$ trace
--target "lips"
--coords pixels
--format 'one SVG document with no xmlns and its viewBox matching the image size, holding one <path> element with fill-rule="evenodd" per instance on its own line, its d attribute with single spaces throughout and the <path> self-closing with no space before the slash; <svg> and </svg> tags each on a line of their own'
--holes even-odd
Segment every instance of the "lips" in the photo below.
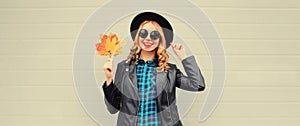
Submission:
<svg viewBox="0 0 300 126">
<path fill-rule="evenodd" d="M 151 42 L 143 42 L 144 46 L 149 47 L 150 47 L 155 43 Z"/>
</svg>

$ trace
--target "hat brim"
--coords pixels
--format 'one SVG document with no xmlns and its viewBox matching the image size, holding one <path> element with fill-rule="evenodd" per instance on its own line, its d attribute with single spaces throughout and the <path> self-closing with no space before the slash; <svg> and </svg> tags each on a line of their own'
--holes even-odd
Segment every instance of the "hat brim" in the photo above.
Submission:
<svg viewBox="0 0 300 126">
<path fill-rule="evenodd" d="M 173 39 L 173 30 L 171 25 L 167 20 L 167 19 L 160 15 L 156 13 L 150 12 L 144 12 L 135 16 L 132 21 L 130 27 L 130 31 L 132 39 L 134 40 L 137 33 L 138 29 L 140 26 L 140 24 L 147 20 L 155 21 L 156 22 L 162 27 L 163 31 L 166 41 L 166 48 L 168 48 Z"/>
</svg>

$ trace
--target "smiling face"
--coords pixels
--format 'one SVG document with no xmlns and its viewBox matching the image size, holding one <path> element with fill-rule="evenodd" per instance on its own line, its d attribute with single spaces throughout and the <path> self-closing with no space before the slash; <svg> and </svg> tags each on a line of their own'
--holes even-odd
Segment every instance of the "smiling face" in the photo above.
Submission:
<svg viewBox="0 0 300 126">
<path fill-rule="evenodd" d="M 151 51 L 156 51 L 157 48 L 160 42 L 160 35 L 155 26 L 150 22 L 149 22 L 145 24 L 140 31 L 138 35 L 139 35 L 138 39 L 138 43 L 142 50 L 144 51 L 153 52 Z"/>
<path fill-rule="evenodd" d="M 143 55 L 144 58 L 145 54 L 147 58 L 152 58 L 151 54 L 155 54 L 155 57 L 159 58 L 158 59 L 158 64 L 160 68 L 164 70 L 168 70 L 169 68 L 168 64 L 167 64 L 169 57 L 166 51 L 166 40 L 165 38 L 163 29 L 157 22 L 149 20 L 146 20 L 142 23 L 141 23 L 137 32 L 135 32 L 134 43 L 130 50 L 129 56 L 127 57 L 127 61 L 136 60 L 139 56 Z"/>
</svg>

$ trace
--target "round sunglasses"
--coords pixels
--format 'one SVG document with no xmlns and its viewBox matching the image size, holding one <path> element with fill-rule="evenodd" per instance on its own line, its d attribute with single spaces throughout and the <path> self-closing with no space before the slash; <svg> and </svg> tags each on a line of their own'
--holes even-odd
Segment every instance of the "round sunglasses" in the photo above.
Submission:
<svg viewBox="0 0 300 126">
<path fill-rule="evenodd" d="M 153 31 L 150 33 L 150 37 L 152 40 L 156 40 L 161 37 L 160 36 L 160 35 L 158 31 Z M 142 38 L 146 38 L 148 35 L 148 31 L 145 29 L 141 29 L 139 33 L 139 36 Z"/>
</svg>

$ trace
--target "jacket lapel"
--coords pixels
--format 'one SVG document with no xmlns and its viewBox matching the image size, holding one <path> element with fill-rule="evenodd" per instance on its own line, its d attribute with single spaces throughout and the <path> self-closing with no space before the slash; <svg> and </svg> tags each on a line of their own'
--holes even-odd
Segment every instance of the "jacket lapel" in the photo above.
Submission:
<svg viewBox="0 0 300 126">
<path fill-rule="evenodd" d="M 129 77 L 130 81 L 134 84 L 132 85 L 137 88 L 137 83 L 136 72 L 136 68 L 134 64 L 134 62 L 132 62 L 130 66 L 129 64 L 129 71 L 128 75 L 129 73 Z"/>
<path fill-rule="evenodd" d="M 129 63 L 127 63 L 126 66 L 125 71 L 127 72 L 123 73 L 120 74 L 124 74 L 127 75 L 125 79 L 128 79 L 129 83 L 130 82 L 132 83 L 125 86 L 128 87 L 129 91 L 128 89 L 129 92 L 127 93 L 133 93 L 134 91 L 134 94 L 129 95 L 132 96 L 132 99 L 137 100 L 139 99 L 137 82 L 136 71 L 135 63 L 133 62 Z M 131 91 L 133 92 L 130 92 Z"/>
<path fill-rule="evenodd" d="M 167 72 L 163 71 L 158 67 L 157 66 L 156 73 L 156 84 L 157 96 L 159 96 L 166 87 L 167 77 Z"/>
<path fill-rule="evenodd" d="M 168 76 L 167 78 L 167 72 L 163 71 L 158 67 L 156 69 L 156 88 L 157 92 L 156 90 L 157 95 L 155 96 L 159 96 L 166 87 L 167 85 Z M 132 82 L 134 91 L 138 97 L 138 91 L 136 72 L 136 67 L 134 63 L 135 62 L 132 62 L 127 64 L 126 71 L 128 75 L 129 78 L 128 79 Z"/>
</svg>

